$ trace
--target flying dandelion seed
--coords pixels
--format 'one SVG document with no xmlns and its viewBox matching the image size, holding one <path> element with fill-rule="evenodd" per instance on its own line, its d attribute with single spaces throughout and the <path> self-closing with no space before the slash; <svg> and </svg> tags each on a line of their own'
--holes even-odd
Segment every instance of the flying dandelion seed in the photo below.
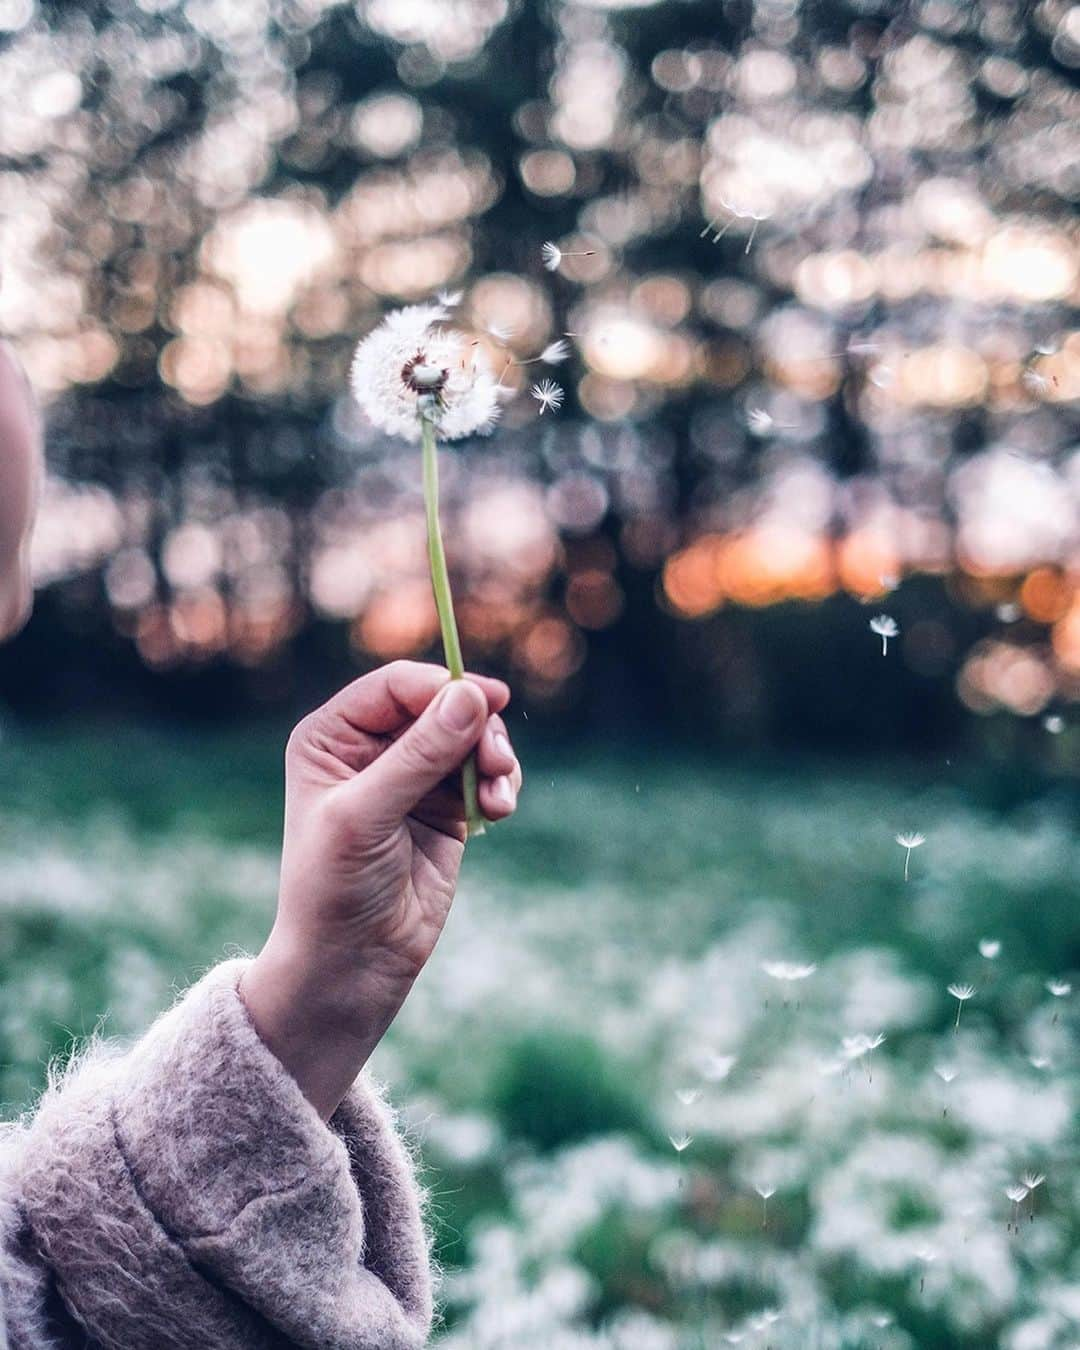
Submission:
<svg viewBox="0 0 1080 1350">
<path fill-rule="evenodd" d="M 995 612 L 996 616 L 1000 622 L 1010 624 L 1015 622 L 1021 617 L 1022 611 L 1020 606 L 1014 602 L 1003 602 L 996 607 Z"/>
<path fill-rule="evenodd" d="M 925 843 L 925 836 L 918 832 L 908 832 L 895 835 L 895 842 L 906 850 L 904 869 L 904 882 L 909 881 L 909 867 L 911 852 Z"/>
<path fill-rule="evenodd" d="M 1029 1062 L 1035 1070 L 1043 1071 L 1047 1069 L 1051 1066 L 1051 1061 L 1048 1057 L 1042 1056 L 1034 1055 L 1029 1057 Z"/>
<path fill-rule="evenodd" d="M 1069 996 L 1072 991 L 1072 984 L 1066 981 L 1050 979 L 1046 982 L 1045 987 L 1052 996 L 1056 998 L 1063 998 Z"/>
<path fill-rule="evenodd" d="M 1029 1210 L 1029 1222 L 1033 1222 L 1035 1215 L 1035 1191 L 1046 1181 L 1045 1174 L 1026 1172 L 1021 1179 L 1022 1183 L 1027 1189 L 1030 1201 Z"/>
<path fill-rule="evenodd" d="M 572 352 L 570 346 L 564 339 L 556 339 L 545 347 L 538 356 L 513 363 L 520 367 L 538 363 L 551 364 L 558 364 L 566 360 Z"/>
<path fill-rule="evenodd" d="M 914 1249 L 913 1255 L 923 1268 L 920 1274 L 920 1293 L 925 1292 L 925 1278 L 926 1268 L 937 1260 L 937 1251 L 924 1243 Z"/>
<path fill-rule="evenodd" d="M 776 1186 L 766 1183 L 755 1183 L 754 1189 L 762 1200 L 762 1210 L 763 1214 L 762 1227 L 767 1227 L 767 1207 L 768 1201 L 776 1192 Z"/>
<path fill-rule="evenodd" d="M 589 257 L 595 255 L 595 250 L 589 250 L 573 252 L 561 250 L 553 241 L 547 241 L 542 244 L 541 254 L 544 267 L 553 273 L 558 270 L 565 257 Z"/>
<path fill-rule="evenodd" d="M 515 336 L 516 328 L 512 325 L 494 321 L 486 325 L 485 330 L 496 343 L 504 346 Z"/>
<path fill-rule="evenodd" d="M 995 960 L 999 955 L 1002 948 L 1001 940 L 984 937 L 979 940 L 978 945 L 978 949 L 981 956 L 988 960 Z"/>
<path fill-rule="evenodd" d="M 688 1106 L 692 1105 L 698 1101 L 702 1094 L 701 1089 L 695 1088 L 686 1088 L 684 1089 L 676 1089 L 674 1094 L 679 1102 L 684 1106 Z"/>
<path fill-rule="evenodd" d="M 545 380 L 538 384 L 534 384 L 530 390 L 531 396 L 539 403 L 539 416 L 549 409 L 556 411 L 561 407 L 565 397 L 563 389 L 555 381 Z"/>
<path fill-rule="evenodd" d="M 1013 1204 L 1013 1215 L 1010 1227 L 1019 1228 L 1019 1207 L 1021 1203 L 1028 1195 L 1028 1188 L 1023 1185 L 1009 1185 L 1004 1188 L 1005 1195 Z"/>
<path fill-rule="evenodd" d="M 812 963 L 802 964 L 783 961 L 763 961 L 760 968 L 770 977 L 782 982 L 795 982 L 805 980 L 817 970 L 817 965 Z"/>
<path fill-rule="evenodd" d="M 437 303 L 447 309 L 452 309 L 457 307 L 462 302 L 464 292 L 460 290 L 453 291 L 443 290 L 437 293 Z"/>
<path fill-rule="evenodd" d="M 692 1137 L 688 1134 L 684 1133 L 677 1136 L 669 1136 L 669 1141 L 676 1152 L 680 1154 L 686 1150 L 692 1142 Z"/>
<path fill-rule="evenodd" d="M 882 650 L 883 656 L 887 654 L 887 648 L 888 640 L 898 637 L 899 627 L 895 619 L 885 614 L 880 614 L 871 619 L 869 623 L 870 630 L 882 638 L 883 646 Z"/>
<path fill-rule="evenodd" d="M 958 1003 L 955 1025 L 954 1029 L 958 1031 L 962 1009 L 965 1002 L 973 997 L 975 993 L 974 987 L 966 984 L 953 983 L 948 986 L 948 992 Z"/>
<path fill-rule="evenodd" d="M 1057 714 L 1049 714 L 1043 718 L 1042 724 L 1044 729 L 1049 733 L 1053 735 L 1059 735 L 1065 728 L 1065 721 L 1063 717 Z"/>
<path fill-rule="evenodd" d="M 947 1085 L 952 1083 L 958 1075 L 958 1071 L 953 1065 L 941 1064 L 934 1067 L 934 1073 Z"/>
<path fill-rule="evenodd" d="M 700 1070 L 702 1077 L 711 1082 L 725 1081 L 737 1061 L 737 1056 L 706 1052 L 702 1057 L 700 1063 Z"/>
<path fill-rule="evenodd" d="M 884 592 L 890 593 L 896 590 L 900 583 L 899 577 L 894 574 L 880 574 L 878 578 L 879 585 Z"/>
</svg>

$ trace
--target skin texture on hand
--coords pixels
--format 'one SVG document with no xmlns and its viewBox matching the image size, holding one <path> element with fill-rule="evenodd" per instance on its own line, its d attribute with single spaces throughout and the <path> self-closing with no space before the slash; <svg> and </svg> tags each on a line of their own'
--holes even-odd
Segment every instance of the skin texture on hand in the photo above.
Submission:
<svg viewBox="0 0 1080 1350">
<path fill-rule="evenodd" d="M 390 664 L 354 682 L 296 726 L 287 747 L 285 832 L 277 918 L 267 943 L 243 977 L 241 992 L 257 1030 L 327 1120 L 381 1038 L 435 947 L 453 900 L 466 837 L 458 769 L 471 750 L 477 750 L 480 807 L 490 821 L 505 818 L 515 810 L 522 775 L 500 715 L 510 695 L 502 681 L 471 675 L 453 682 L 443 667 L 403 661 Z"/>
</svg>

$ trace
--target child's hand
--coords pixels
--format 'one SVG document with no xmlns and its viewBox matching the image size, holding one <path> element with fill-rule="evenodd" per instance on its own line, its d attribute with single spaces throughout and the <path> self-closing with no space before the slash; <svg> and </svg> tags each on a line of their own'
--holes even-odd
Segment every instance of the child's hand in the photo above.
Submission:
<svg viewBox="0 0 1080 1350">
<path fill-rule="evenodd" d="M 258 1030 L 324 1116 L 330 1115 L 391 1021 L 436 944 L 452 902 L 466 837 L 458 771 L 471 749 L 477 751 L 480 808 L 490 820 L 504 818 L 514 812 L 522 774 L 499 714 L 510 695 L 502 681 L 476 676 L 453 682 L 442 667 L 399 661 L 359 679 L 297 725 L 287 747 L 285 835 L 277 919 L 266 947 L 244 975 L 242 994 Z"/>
</svg>

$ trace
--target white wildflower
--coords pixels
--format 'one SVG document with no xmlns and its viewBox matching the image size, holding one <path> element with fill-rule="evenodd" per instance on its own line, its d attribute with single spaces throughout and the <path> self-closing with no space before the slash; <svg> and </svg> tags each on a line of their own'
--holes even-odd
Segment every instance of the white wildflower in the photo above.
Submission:
<svg viewBox="0 0 1080 1350">
<path fill-rule="evenodd" d="M 869 624 L 870 630 L 883 639 L 883 655 L 887 654 L 887 644 L 889 639 L 898 637 L 899 627 L 895 619 L 885 614 L 880 614 L 871 619 Z"/>
<path fill-rule="evenodd" d="M 909 880 L 909 864 L 912 850 L 921 846 L 926 840 L 923 834 L 913 831 L 911 832 L 896 834 L 895 839 L 896 843 L 906 850 L 904 870 L 904 882 Z"/>
<path fill-rule="evenodd" d="M 975 995 L 975 990 L 973 986 L 966 984 L 953 983 L 948 986 L 948 992 L 958 1003 L 955 1027 L 958 1031 L 963 1004 Z"/>
<path fill-rule="evenodd" d="M 357 345 L 349 379 L 354 397 L 375 426 L 411 442 L 420 441 L 422 417 L 430 415 L 440 439 L 451 440 L 492 430 L 500 411 L 494 378 L 482 354 L 460 333 L 440 327 L 448 312 L 443 304 L 413 305 L 394 312 Z"/>
<path fill-rule="evenodd" d="M 546 380 L 533 385 L 530 391 L 531 395 L 540 405 L 539 412 L 540 416 L 549 409 L 556 411 L 561 407 L 565 397 L 563 389 L 555 381 Z"/>
</svg>

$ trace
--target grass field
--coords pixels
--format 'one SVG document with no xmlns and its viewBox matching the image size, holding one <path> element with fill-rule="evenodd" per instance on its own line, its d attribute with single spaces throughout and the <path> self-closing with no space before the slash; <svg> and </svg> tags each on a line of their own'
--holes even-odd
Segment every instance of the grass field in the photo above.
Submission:
<svg viewBox="0 0 1080 1350">
<path fill-rule="evenodd" d="M 1077 995 L 1063 991 L 1080 967 L 1080 842 L 1074 797 L 1048 789 L 1011 802 L 971 766 L 887 766 L 874 771 L 814 763 L 746 767 L 590 747 L 560 758 L 532 756 L 520 817 L 474 846 L 444 943 L 376 1059 L 425 1154 L 444 1276 L 444 1348 L 673 1350 L 720 1346 L 1074 1350 L 1080 1341 Z M 280 803 L 278 731 L 224 737 L 90 733 L 75 740 L 9 733 L 0 744 L 0 1093 L 14 1111 L 40 1086 L 45 1062 L 99 1022 L 118 1035 L 138 1032 L 178 987 L 228 949 L 256 947 L 272 918 Z M 898 831 L 924 832 L 906 884 Z M 1026 1172 L 1045 1177 L 1018 1203 L 1005 1194 Z M 952 982 L 973 986 L 956 1031 Z"/>
</svg>

